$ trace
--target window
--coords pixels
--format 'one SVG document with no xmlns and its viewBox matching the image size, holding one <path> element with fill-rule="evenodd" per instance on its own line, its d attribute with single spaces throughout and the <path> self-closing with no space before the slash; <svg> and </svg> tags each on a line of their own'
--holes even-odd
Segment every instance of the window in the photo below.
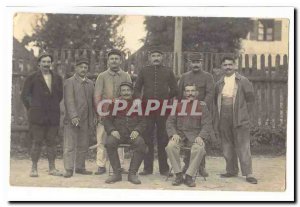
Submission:
<svg viewBox="0 0 300 207">
<path fill-rule="evenodd" d="M 253 28 L 251 32 L 250 33 L 250 40 L 263 41 L 281 41 L 282 23 L 279 19 L 279 21 L 277 21 L 273 19 L 260 19 L 258 20 L 254 20 L 253 23 Z"/>
<path fill-rule="evenodd" d="M 259 20 L 258 23 L 258 39 L 256 40 L 265 41 L 273 41 L 274 39 L 274 20 Z"/>
</svg>

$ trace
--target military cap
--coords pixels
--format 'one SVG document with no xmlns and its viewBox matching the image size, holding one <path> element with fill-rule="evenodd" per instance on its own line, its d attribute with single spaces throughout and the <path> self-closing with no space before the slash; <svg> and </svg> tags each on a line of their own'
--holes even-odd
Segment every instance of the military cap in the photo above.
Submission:
<svg viewBox="0 0 300 207">
<path fill-rule="evenodd" d="M 148 48 L 148 53 L 150 54 L 156 52 L 162 54 L 163 54 L 162 49 L 161 47 L 157 46 L 152 46 Z"/>
<path fill-rule="evenodd" d="M 129 86 L 132 90 L 133 88 L 133 84 L 130 82 L 123 82 L 120 84 L 120 88 L 123 86 Z"/>
<path fill-rule="evenodd" d="M 113 50 L 108 51 L 107 55 L 107 59 L 110 55 L 117 55 L 121 57 L 122 57 L 122 52 L 120 50 L 116 49 L 111 49 Z"/>
<path fill-rule="evenodd" d="M 89 65 L 89 62 L 87 58 L 85 57 L 81 57 L 77 59 L 75 64 L 76 66 L 81 64 L 84 63 L 88 65 Z"/>
<path fill-rule="evenodd" d="M 203 57 L 201 53 L 189 53 L 187 59 L 191 61 L 198 60 L 203 61 Z"/>
<path fill-rule="evenodd" d="M 49 53 L 45 51 L 44 51 L 40 53 L 37 60 L 38 60 L 39 63 L 40 61 L 43 57 L 50 57 L 52 62 L 53 60 L 53 56 Z"/>
</svg>

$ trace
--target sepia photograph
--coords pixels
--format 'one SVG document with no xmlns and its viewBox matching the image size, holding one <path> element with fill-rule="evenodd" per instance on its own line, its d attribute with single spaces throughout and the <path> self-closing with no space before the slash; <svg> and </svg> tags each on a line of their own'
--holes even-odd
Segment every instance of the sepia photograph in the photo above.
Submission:
<svg viewBox="0 0 300 207">
<path fill-rule="evenodd" d="M 287 144 L 289 139 L 295 140 L 293 136 L 287 136 L 288 118 L 288 97 L 292 95 L 288 88 L 290 69 L 290 44 L 291 20 L 279 14 L 275 18 L 262 15 L 252 16 L 203 15 L 137 15 L 80 12 L 76 12 L 14 12 L 13 19 L 11 85 L 10 154 L 9 185 L 13 187 L 57 188 L 78 189 L 142 190 L 178 192 L 285 192 L 287 187 L 287 150 L 294 147 Z"/>
</svg>

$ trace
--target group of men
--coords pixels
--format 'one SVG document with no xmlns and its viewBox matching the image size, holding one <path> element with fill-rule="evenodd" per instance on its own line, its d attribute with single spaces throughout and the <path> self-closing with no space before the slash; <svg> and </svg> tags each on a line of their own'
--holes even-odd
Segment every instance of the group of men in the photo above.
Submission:
<svg viewBox="0 0 300 207">
<path fill-rule="evenodd" d="M 210 140 L 214 140 L 216 135 L 221 138 L 224 157 L 226 161 L 226 173 L 220 175 L 224 178 L 238 176 L 238 158 L 240 162 L 242 174 L 249 183 L 256 184 L 257 180 L 252 174 L 252 164 L 250 148 L 250 116 L 254 99 L 253 87 L 247 78 L 236 72 L 234 59 L 230 57 L 224 57 L 221 64 L 225 74 L 216 84 L 211 74 L 203 70 L 203 60 L 200 54 L 193 53 L 188 56 L 189 72 L 183 74 L 178 83 L 172 70 L 163 65 L 163 51 L 157 47 L 152 47 L 149 51 L 149 60 L 150 64 L 140 69 L 134 86 L 129 74 L 121 69 L 122 57 L 121 51 L 114 49 L 107 53 L 107 70 L 99 74 L 95 84 L 87 78 L 89 67 L 89 60 L 83 57 L 76 60 L 75 67 L 75 74 L 63 83 L 62 78 L 50 69 L 54 58 L 48 53 L 41 53 L 38 59 L 38 70 L 28 76 L 24 84 L 21 96 L 28 113 L 30 135 L 32 139 L 31 152 L 32 167 L 30 177 L 38 177 L 37 164 L 41 154 L 42 142 L 46 142 L 49 165 L 49 175 L 71 177 L 75 174 L 91 175 L 91 171 L 86 170 L 85 162 L 89 146 L 89 136 L 92 130 L 96 129 L 97 147 L 96 163 L 98 168 L 95 174 L 100 175 L 106 173 L 106 162 L 110 162 L 113 172 L 105 182 L 114 183 L 122 180 L 122 174 L 128 173 L 128 181 L 135 184 L 142 183 L 137 175 L 140 165 L 144 160 L 144 169 L 138 175 L 146 176 L 153 173 L 154 151 L 154 138 L 157 139 L 158 162 L 160 174 L 164 176 L 173 176 L 168 163 L 169 159 L 175 178 L 172 184 L 176 186 L 183 183 L 190 187 L 196 186 L 194 178 L 198 173 L 204 177 L 208 176 L 205 167 L 205 144 Z M 168 101 L 172 105 L 174 100 L 184 100 L 175 106 L 176 113 L 170 114 L 161 114 L 162 108 L 158 108 L 152 113 L 146 116 L 136 113 L 126 116 L 132 105 L 152 101 L 151 100 Z M 60 117 L 60 103 L 63 97 L 65 108 L 63 154 L 65 173 L 60 173 L 55 167 L 56 143 Z M 128 105 L 114 115 L 100 116 L 99 110 L 111 111 L 117 100 L 127 101 Z M 132 156 L 128 172 L 124 168 L 124 149 L 117 146 L 124 143 L 129 144 L 132 152 Z M 181 167 L 180 153 L 184 150 L 184 168 Z M 110 104 L 99 104 L 106 100 L 111 100 Z M 193 109 L 200 113 L 190 113 Z M 181 115 L 180 111 L 186 112 Z"/>
</svg>

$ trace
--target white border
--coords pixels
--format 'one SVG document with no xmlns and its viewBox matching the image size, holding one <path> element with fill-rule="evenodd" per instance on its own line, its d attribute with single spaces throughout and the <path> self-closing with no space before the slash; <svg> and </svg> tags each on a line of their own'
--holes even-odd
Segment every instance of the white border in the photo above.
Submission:
<svg viewBox="0 0 300 207">
<path fill-rule="evenodd" d="M 294 29 L 293 8 L 289 7 L 285 7 L 281 8 L 277 7 L 211 7 L 193 7 L 195 8 L 187 7 L 181 8 L 177 7 L 165 8 L 164 7 L 148 8 L 144 7 L 140 8 L 122 7 L 124 8 L 110 7 L 103 8 L 97 7 L 75 7 L 55 6 L 45 7 L 46 3 L 39 2 L 39 7 L 9 7 L 5 8 L 1 18 L 4 25 L 5 31 L 4 36 L 1 36 L 1 43 L 5 43 L 5 47 L 1 54 L 1 58 L 4 58 L 4 64 L 1 68 L 4 77 L 1 82 L 1 114 L 4 119 L 1 123 L 1 128 L 2 140 L 6 140 L 1 146 L 1 150 L 4 154 L 2 162 L 1 178 L 2 178 L 1 186 L 5 187 L 1 193 L 8 200 L 84 200 L 88 201 L 99 200 L 109 200 L 113 201 L 120 200 L 171 200 L 175 201 L 179 200 L 194 201 L 192 200 L 213 201 L 223 200 L 228 201 L 239 201 L 246 200 L 261 201 L 268 200 L 272 201 L 287 200 L 293 200 L 294 190 L 294 139 L 294 69 Z M 257 17 L 280 18 L 286 18 L 290 19 L 290 29 L 289 38 L 290 42 L 289 53 L 289 96 L 288 105 L 287 164 L 287 188 L 285 192 L 276 193 L 264 192 L 246 192 L 212 191 L 186 191 L 152 190 L 123 190 L 105 189 L 55 188 L 13 187 L 9 186 L 10 123 L 10 113 L 11 107 L 10 103 L 12 44 L 12 17 L 15 12 L 40 12 L 73 13 L 116 14 L 139 15 L 201 16 L 228 17 Z M 22 1 L 18 1 L 22 5 L 27 5 Z M 82 2 L 76 5 L 82 5 Z M 84 4 L 87 5 L 88 1 Z"/>
</svg>

